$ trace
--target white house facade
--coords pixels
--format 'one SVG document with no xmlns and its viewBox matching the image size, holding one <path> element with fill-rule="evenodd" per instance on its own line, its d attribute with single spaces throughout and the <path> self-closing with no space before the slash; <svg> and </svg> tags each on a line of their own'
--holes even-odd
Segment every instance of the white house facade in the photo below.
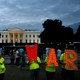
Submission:
<svg viewBox="0 0 80 80">
<path fill-rule="evenodd" d="M 37 31 L 25 30 L 18 28 L 10 28 L 12 29 L 4 30 L 0 31 L 0 43 L 16 43 L 14 42 L 21 43 L 41 43 L 39 36 L 40 35 L 40 31 Z"/>
</svg>

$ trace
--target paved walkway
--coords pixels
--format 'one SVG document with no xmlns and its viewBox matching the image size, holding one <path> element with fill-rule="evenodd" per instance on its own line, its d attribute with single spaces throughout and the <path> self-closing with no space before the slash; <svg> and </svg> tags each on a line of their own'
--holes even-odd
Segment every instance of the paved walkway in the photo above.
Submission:
<svg viewBox="0 0 80 80">
<path fill-rule="evenodd" d="M 30 80 L 30 71 L 25 70 L 27 69 L 20 70 L 17 66 L 13 65 L 6 65 L 7 71 L 6 69 L 5 78 L 4 80 Z M 40 78 L 40 80 L 46 80 L 46 76 L 44 68 L 44 65 L 41 65 Z M 55 80 L 63 80 L 61 79 L 61 75 L 60 72 L 61 74 L 61 69 L 59 68 L 57 68 L 56 75 L 55 76 Z M 80 70 L 79 70 L 75 72 L 75 78 L 76 80 L 80 80 L 80 75 L 79 77 L 80 73 Z M 26 67 L 27 67 L 27 66 L 26 65 Z"/>
<path fill-rule="evenodd" d="M 6 65 L 7 71 L 6 69 L 5 78 L 4 80 L 30 80 L 30 71 L 25 69 L 21 70 L 16 66 L 14 65 Z M 41 80 L 45 80 L 46 76 L 45 78 L 45 74 L 44 69 L 43 71 L 41 67 L 41 71 L 40 75 L 41 77 L 40 78 Z"/>
</svg>

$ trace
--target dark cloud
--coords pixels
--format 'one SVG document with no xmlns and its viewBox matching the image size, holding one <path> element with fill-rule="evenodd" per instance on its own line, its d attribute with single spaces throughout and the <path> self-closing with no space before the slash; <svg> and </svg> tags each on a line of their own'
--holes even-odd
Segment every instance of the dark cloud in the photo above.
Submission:
<svg viewBox="0 0 80 80">
<path fill-rule="evenodd" d="M 71 13 L 68 15 L 67 15 L 64 17 L 62 19 L 64 23 L 64 24 L 69 25 L 75 23 L 80 22 L 80 16 L 79 18 L 80 13 L 80 9 L 76 11 Z"/>
<path fill-rule="evenodd" d="M 77 22 L 79 22 L 80 20 L 79 16 L 80 17 L 79 13 L 80 15 L 80 0 L 0 0 L 0 26 L 3 26 L 3 29 L 5 26 L 6 28 L 9 27 L 13 26 L 11 27 L 20 26 L 25 27 L 25 25 L 27 29 L 29 27 L 27 26 L 32 26 L 33 29 L 42 29 L 42 23 L 48 18 L 55 19 L 57 18 L 62 20 L 64 25 L 71 24 Z"/>
</svg>

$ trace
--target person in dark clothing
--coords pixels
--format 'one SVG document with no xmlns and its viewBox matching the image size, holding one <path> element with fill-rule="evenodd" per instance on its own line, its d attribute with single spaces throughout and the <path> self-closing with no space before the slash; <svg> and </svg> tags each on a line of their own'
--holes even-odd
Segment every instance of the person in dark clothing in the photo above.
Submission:
<svg viewBox="0 0 80 80">
<path fill-rule="evenodd" d="M 21 56 L 21 63 L 20 68 L 22 71 L 22 68 L 26 66 L 25 61 L 25 54 L 24 52 Z"/>
<path fill-rule="evenodd" d="M 11 64 L 15 64 L 14 63 L 15 58 L 14 53 L 12 49 L 10 52 L 10 58 Z"/>
<path fill-rule="evenodd" d="M 16 62 L 16 66 L 19 66 L 20 64 L 20 55 L 18 50 L 16 50 L 15 55 Z"/>
<path fill-rule="evenodd" d="M 62 80 L 75 80 L 75 70 L 71 67 L 67 69 L 66 70 L 65 63 L 66 65 L 65 60 L 65 53 L 63 53 L 62 55 L 61 53 L 60 59 L 62 71 L 61 73 L 62 77 Z M 69 54 L 69 57 L 71 58 L 75 57 L 71 54 Z"/>
</svg>

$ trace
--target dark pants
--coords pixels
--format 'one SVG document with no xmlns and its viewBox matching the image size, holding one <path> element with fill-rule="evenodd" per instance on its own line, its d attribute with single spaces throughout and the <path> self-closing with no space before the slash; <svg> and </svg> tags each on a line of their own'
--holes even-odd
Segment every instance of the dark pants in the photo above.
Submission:
<svg viewBox="0 0 80 80">
<path fill-rule="evenodd" d="M 4 80 L 4 73 L 2 74 L 0 74 L 0 80 Z"/>
<path fill-rule="evenodd" d="M 16 66 L 19 66 L 20 58 L 16 58 Z"/>
<path fill-rule="evenodd" d="M 21 57 L 21 63 L 20 68 L 22 71 L 22 68 L 26 66 L 25 61 L 25 57 Z"/>
<path fill-rule="evenodd" d="M 14 58 L 11 59 L 11 64 L 14 64 Z"/>
<path fill-rule="evenodd" d="M 47 80 L 54 80 L 55 72 L 50 72 L 46 71 Z"/>
<path fill-rule="evenodd" d="M 62 80 L 75 80 L 75 76 L 74 78 L 75 74 L 75 71 L 73 70 L 67 70 L 62 68 L 62 74 L 61 72 L 62 76 Z"/>
<path fill-rule="evenodd" d="M 35 70 L 30 70 L 31 76 L 31 80 L 39 80 L 39 73 L 40 69 L 33 69 Z"/>
</svg>

